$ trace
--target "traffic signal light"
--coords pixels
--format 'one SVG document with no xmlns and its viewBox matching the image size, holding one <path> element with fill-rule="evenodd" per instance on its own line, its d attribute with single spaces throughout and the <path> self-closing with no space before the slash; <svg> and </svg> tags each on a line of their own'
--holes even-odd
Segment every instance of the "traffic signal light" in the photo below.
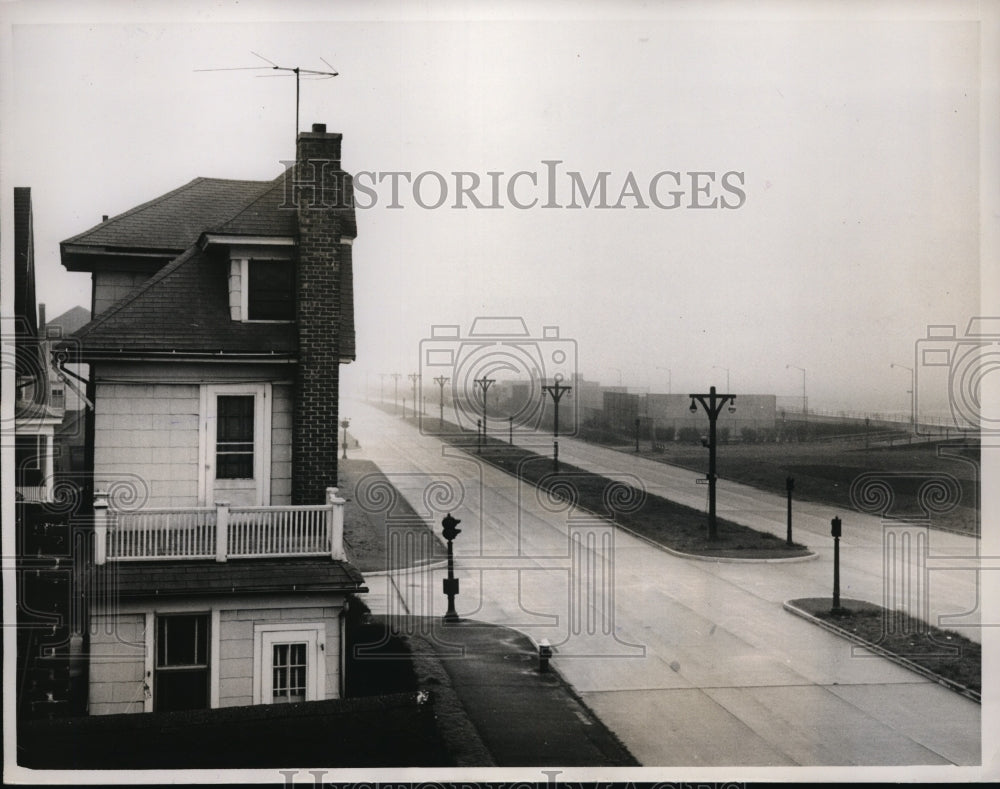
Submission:
<svg viewBox="0 0 1000 789">
<path fill-rule="evenodd" d="M 442 521 L 443 531 L 443 535 L 447 541 L 454 540 L 461 531 L 457 526 L 461 521 L 453 517 L 448 513 Z"/>
</svg>

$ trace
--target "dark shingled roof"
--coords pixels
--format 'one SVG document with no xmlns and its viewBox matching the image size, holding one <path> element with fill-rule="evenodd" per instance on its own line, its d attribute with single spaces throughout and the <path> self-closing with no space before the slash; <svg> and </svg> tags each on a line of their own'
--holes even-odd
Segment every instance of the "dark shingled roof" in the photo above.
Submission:
<svg viewBox="0 0 1000 789">
<path fill-rule="evenodd" d="M 286 187 L 284 174 L 273 181 L 251 201 L 232 217 L 217 227 L 205 226 L 206 230 L 232 235 L 281 236 L 295 237 L 298 231 L 297 220 L 297 211 L 294 204 L 286 202 Z"/>
<path fill-rule="evenodd" d="M 225 223 L 249 203 L 257 199 L 273 182 L 205 178 L 199 177 L 174 190 L 107 220 L 78 235 L 66 240 L 61 244 L 101 247 L 149 248 L 181 251 L 197 241 L 203 231 Z"/>
<path fill-rule="evenodd" d="M 191 595 L 310 592 L 365 592 L 364 578 L 351 563 L 321 557 L 303 558 L 289 557 L 281 560 L 233 560 L 222 563 L 209 560 L 169 561 L 135 561 L 115 562 L 94 566 L 92 581 L 98 584 L 114 583 L 113 587 L 98 586 L 94 588 L 116 588 L 122 599 Z"/>
<path fill-rule="evenodd" d="M 72 335 L 82 341 L 84 359 L 97 353 L 122 352 L 122 357 L 147 352 L 267 354 L 293 355 L 298 347 L 294 324 L 238 322 L 231 319 L 228 301 L 228 261 L 216 257 L 192 245 L 187 251 L 163 268 L 129 295 Z"/>
</svg>

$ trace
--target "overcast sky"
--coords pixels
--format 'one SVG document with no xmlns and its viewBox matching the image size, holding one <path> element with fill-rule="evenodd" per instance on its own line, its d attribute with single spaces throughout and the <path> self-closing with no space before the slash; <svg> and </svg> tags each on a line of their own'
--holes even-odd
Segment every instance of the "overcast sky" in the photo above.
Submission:
<svg viewBox="0 0 1000 789">
<path fill-rule="evenodd" d="M 197 177 L 271 179 L 294 154 L 295 78 L 255 78 L 272 70 L 197 71 L 266 65 L 254 51 L 281 65 L 325 70 L 323 57 L 341 73 L 335 79 L 301 82 L 301 129 L 319 121 L 344 134 L 343 167 L 370 182 L 389 172 L 441 173 L 449 193 L 438 209 L 439 178 L 425 175 L 419 194 L 401 179 L 397 209 L 384 179 L 358 212 L 359 234 L 354 249 L 359 360 L 346 373 L 347 385 L 419 369 L 418 345 L 436 323 L 469 326 L 476 316 L 522 316 L 534 337 L 553 324 L 575 345 L 579 372 L 604 382 L 685 393 L 727 383 L 734 392 L 800 395 L 805 367 L 810 404 L 816 408 L 906 411 L 910 374 L 890 364 L 914 365 L 914 344 L 931 324 L 956 324 L 961 335 L 970 316 L 981 314 L 981 212 L 998 177 L 983 140 L 996 141 L 996 50 L 985 52 L 975 4 L 879 4 L 877 13 L 858 4 L 775 4 L 762 11 L 729 4 L 643 6 L 624 4 L 541 5 L 541 11 L 429 3 L 412 13 L 407 8 L 245 3 L 216 11 L 221 4 L 43 4 L 41 9 L 4 8 L 9 22 L 3 92 L 3 196 L 14 186 L 32 186 L 39 295 L 51 316 L 90 299 L 89 276 L 66 274 L 59 263 L 58 242 Z M 502 208 L 455 208 L 455 171 L 478 174 L 480 202 L 490 204 L 492 171 Z M 606 171 L 607 207 L 566 208 L 573 200 L 571 170 L 589 188 Z M 548 195 L 548 168 L 555 168 L 555 200 Z"/>
</svg>

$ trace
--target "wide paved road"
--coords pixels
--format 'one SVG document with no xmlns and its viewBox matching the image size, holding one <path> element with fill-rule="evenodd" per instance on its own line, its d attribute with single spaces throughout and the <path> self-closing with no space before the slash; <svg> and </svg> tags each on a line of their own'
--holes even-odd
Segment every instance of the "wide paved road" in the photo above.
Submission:
<svg viewBox="0 0 1000 789">
<path fill-rule="evenodd" d="M 376 462 L 417 511 L 438 524 L 447 510 L 463 520 L 455 545 L 461 589 L 457 604 L 459 615 L 511 626 L 556 645 L 555 666 L 645 766 L 976 765 L 980 762 L 980 706 L 885 660 L 852 650 L 844 641 L 782 609 L 787 598 L 829 595 L 829 584 L 819 560 L 786 564 L 715 563 L 678 558 L 543 496 L 505 475 L 374 409 L 352 403 L 352 431 L 362 445 L 361 456 Z M 403 573 L 369 577 L 369 604 L 376 613 L 444 614 L 441 568 L 426 567 Z M 830 517 L 823 512 L 812 525 L 803 521 L 797 537 L 822 552 Z M 854 546 L 845 538 L 844 596 L 864 596 L 851 585 L 846 556 Z M 563 443 L 561 456 L 584 465 L 586 449 Z M 951 611 L 963 610 L 965 589 L 958 583 Z M 626 471 L 645 476 L 647 471 L 627 457 Z M 372 509 L 386 505 L 374 495 L 366 502 Z M 405 545 L 419 562 L 421 546 Z M 651 472 L 649 488 L 661 483 Z"/>
</svg>

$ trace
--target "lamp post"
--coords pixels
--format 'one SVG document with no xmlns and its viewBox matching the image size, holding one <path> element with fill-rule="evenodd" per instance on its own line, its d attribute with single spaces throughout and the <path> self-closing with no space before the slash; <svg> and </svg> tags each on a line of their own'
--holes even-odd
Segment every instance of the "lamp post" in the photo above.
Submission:
<svg viewBox="0 0 1000 789">
<path fill-rule="evenodd" d="M 418 387 L 418 383 L 422 376 L 418 373 L 412 373 L 408 375 L 411 382 L 413 393 L 413 397 L 414 417 L 417 417 Z"/>
<path fill-rule="evenodd" d="M 443 432 L 443 394 L 445 385 L 450 381 L 450 378 L 443 376 L 434 377 L 434 381 L 439 385 L 440 391 L 440 397 L 439 404 L 440 408 L 439 415 L 439 432 Z"/>
<path fill-rule="evenodd" d="M 340 426 L 343 430 L 343 450 L 342 459 L 347 459 L 347 430 L 350 425 L 350 420 L 346 418 L 340 422 Z"/>
<path fill-rule="evenodd" d="M 786 476 L 787 505 L 787 529 L 786 542 L 787 546 L 791 547 L 793 543 L 792 532 L 792 493 L 794 489 L 794 479 L 790 476 Z"/>
<path fill-rule="evenodd" d="M 402 374 L 394 373 L 390 375 L 394 380 L 394 410 L 397 415 L 399 411 L 398 392 L 398 381 Z"/>
<path fill-rule="evenodd" d="M 716 421 L 723 407 L 729 401 L 729 413 L 735 412 L 735 395 L 729 394 L 717 394 L 716 389 L 713 385 L 708 394 L 690 394 L 691 402 L 689 410 L 693 413 L 697 412 L 696 400 L 703 407 L 709 418 L 710 427 L 708 447 L 709 451 L 709 532 L 708 536 L 710 540 L 717 540 L 716 505 Z"/>
<path fill-rule="evenodd" d="M 453 541 L 462 530 L 457 528 L 461 520 L 453 517 L 449 512 L 442 521 L 443 535 L 447 542 L 447 576 L 443 581 L 443 590 L 448 600 L 448 607 L 444 617 L 444 623 L 451 623 L 457 622 L 459 618 L 455 609 L 454 598 L 459 592 L 459 580 L 454 575 Z"/>
<path fill-rule="evenodd" d="M 482 443 L 485 443 L 487 430 L 487 393 L 490 386 L 495 383 L 495 379 L 490 379 L 485 377 L 478 379 L 474 379 L 475 383 L 480 386 L 482 390 L 483 400 L 482 439 Z"/>
<path fill-rule="evenodd" d="M 513 425 L 514 419 L 513 415 L 508 417 L 509 423 L 509 443 L 513 446 Z"/>
<path fill-rule="evenodd" d="M 663 366 L 657 366 L 657 369 L 666 371 L 668 375 L 668 379 L 667 394 L 671 394 L 672 378 L 672 372 L 671 368 L 661 367 Z"/>
<path fill-rule="evenodd" d="M 637 416 L 634 421 L 635 429 L 635 451 L 638 453 L 640 450 L 640 429 L 641 419 Z"/>
<path fill-rule="evenodd" d="M 380 395 L 379 399 L 380 403 L 384 402 L 384 380 L 387 374 L 383 373 L 380 373 Z"/>
<path fill-rule="evenodd" d="M 553 385 L 543 385 L 541 389 L 552 396 L 554 404 L 554 451 L 553 458 L 555 471 L 559 471 L 558 456 L 558 440 L 559 414 L 559 402 L 564 394 L 572 390 L 572 386 L 566 386 L 562 385 L 558 377 Z"/>
<path fill-rule="evenodd" d="M 790 365 L 786 365 L 786 370 L 791 368 L 800 370 L 802 373 L 802 386 L 803 416 L 805 421 L 808 422 L 808 417 L 806 385 L 806 369 L 797 366 L 788 364 Z"/>
<path fill-rule="evenodd" d="M 840 611 L 840 590 L 839 567 L 839 542 L 842 531 L 842 520 L 838 517 L 834 517 L 831 522 L 831 535 L 834 540 L 834 564 L 833 587 L 833 599 L 832 612 L 836 612 Z"/>
<path fill-rule="evenodd" d="M 915 425 L 915 411 L 914 392 L 915 388 L 914 383 L 914 369 L 897 363 L 891 363 L 890 368 L 901 368 L 910 372 L 911 382 L 911 388 L 907 391 L 911 396 L 910 423 Z"/>
</svg>

